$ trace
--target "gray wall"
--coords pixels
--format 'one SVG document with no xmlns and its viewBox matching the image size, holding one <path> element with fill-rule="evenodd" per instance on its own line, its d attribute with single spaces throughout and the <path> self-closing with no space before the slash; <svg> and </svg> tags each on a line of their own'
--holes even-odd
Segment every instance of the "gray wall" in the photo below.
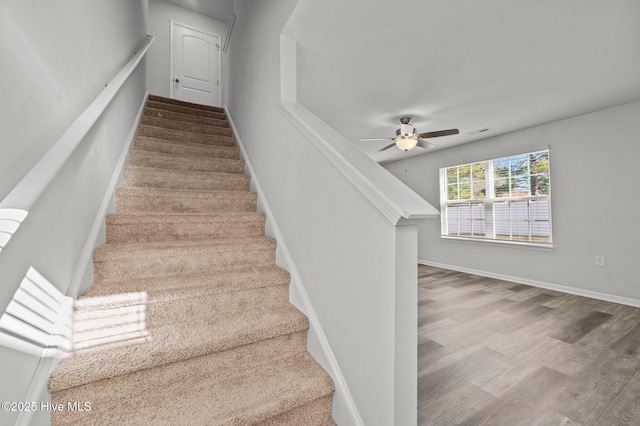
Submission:
<svg viewBox="0 0 640 426">
<path fill-rule="evenodd" d="M 256 1 L 236 1 L 236 23 L 229 50 L 230 63 L 229 108 L 247 152 L 271 210 L 334 354 L 339 364 L 364 423 L 369 426 L 394 424 L 394 411 L 395 363 L 396 267 L 395 260 L 396 228 L 313 144 L 297 127 L 287 119 L 278 105 L 280 94 L 280 35 L 298 0 L 273 0 L 268 2 Z M 338 424 L 353 424 L 348 418 L 336 417 Z"/>
<path fill-rule="evenodd" d="M 0 103 L 0 200 L 4 197 L 89 104 L 104 86 L 128 60 L 136 44 L 142 42 L 145 34 L 143 1 L 116 0 L 107 2 L 99 1 L 63 0 L 52 2 L 11 0 L 0 3 L 0 51 L 3 59 L 0 65 L 0 85 L 2 96 Z"/>
<path fill-rule="evenodd" d="M 0 53 L 2 57 L 0 86 L 3 94 L 0 103 L 0 200 L 4 197 L 56 141 L 131 58 L 139 45 L 145 41 L 146 0 L 140 0 L 61 0 L 54 2 L 30 1 L 5 1 L 0 7 Z M 27 218 L 0 255 L 0 313 L 4 311 L 29 267 L 33 266 L 64 293 L 69 286 L 100 204 L 107 195 L 106 190 L 139 106 L 143 100 L 146 86 L 146 70 L 143 63 L 123 87 L 112 103 L 30 211 Z M 38 359 L 0 346 L 0 401 L 23 401 Z M 0 424 L 13 424 L 15 413 L 0 412 Z"/>
<path fill-rule="evenodd" d="M 148 54 L 148 61 L 147 76 L 149 93 L 169 97 L 170 93 L 170 48 L 171 20 L 187 24 L 220 36 L 221 46 L 223 46 L 227 30 L 227 23 L 161 0 L 149 0 L 149 10 L 148 33 L 156 37 L 155 41 Z M 221 74 L 222 104 L 225 105 L 225 94 L 224 90 L 227 80 L 228 69 L 226 55 L 221 53 Z"/>
<path fill-rule="evenodd" d="M 546 124 L 409 159 L 408 172 L 403 161 L 387 164 L 386 168 L 435 206 L 439 204 L 439 168 L 538 149 L 548 145 L 550 149 L 552 211 L 554 250 L 548 251 L 484 243 L 453 241 L 440 239 L 440 221 L 436 219 L 425 221 L 419 228 L 419 258 L 425 261 L 491 274 L 517 278 L 526 281 L 565 286 L 581 291 L 588 291 L 627 298 L 640 304 L 640 287 L 637 282 L 640 271 L 637 243 L 640 239 L 640 229 L 636 224 L 640 209 L 640 199 L 635 192 L 640 146 L 637 139 L 640 132 L 640 101 Z M 594 266 L 594 255 L 606 255 L 606 267 Z"/>
</svg>

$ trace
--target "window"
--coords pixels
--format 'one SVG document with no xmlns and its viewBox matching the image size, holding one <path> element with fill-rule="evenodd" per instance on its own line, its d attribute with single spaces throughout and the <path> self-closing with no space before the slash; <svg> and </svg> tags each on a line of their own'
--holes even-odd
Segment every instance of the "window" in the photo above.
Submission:
<svg viewBox="0 0 640 426">
<path fill-rule="evenodd" d="M 552 241 L 551 232 L 551 215 L 549 161 L 549 150 L 528 153 L 440 169 L 442 234 L 447 237 L 519 242 L 541 245 L 550 245 Z"/>
</svg>

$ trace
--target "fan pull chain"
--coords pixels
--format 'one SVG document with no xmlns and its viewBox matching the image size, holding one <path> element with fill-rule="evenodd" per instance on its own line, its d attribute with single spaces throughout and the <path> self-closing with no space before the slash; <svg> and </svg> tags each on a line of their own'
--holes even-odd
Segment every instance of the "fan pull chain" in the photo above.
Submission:
<svg viewBox="0 0 640 426">
<path fill-rule="evenodd" d="M 408 151 L 405 151 L 405 173 L 407 173 L 408 169 Z"/>
</svg>

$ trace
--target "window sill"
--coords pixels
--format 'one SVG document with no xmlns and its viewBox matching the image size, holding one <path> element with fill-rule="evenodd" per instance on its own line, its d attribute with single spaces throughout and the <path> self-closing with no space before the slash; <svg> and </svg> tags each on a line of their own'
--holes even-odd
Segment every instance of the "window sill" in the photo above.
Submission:
<svg viewBox="0 0 640 426">
<path fill-rule="evenodd" d="M 532 243 L 513 241 L 500 240 L 480 239 L 459 237 L 445 236 L 441 235 L 440 237 L 441 241 L 454 242 L 472 243 L 475 244 L 508 247 L 544 251 L 555 251 L 555 248 L 552 243 L 544 244 L 546 243 Z"/>
</svg>

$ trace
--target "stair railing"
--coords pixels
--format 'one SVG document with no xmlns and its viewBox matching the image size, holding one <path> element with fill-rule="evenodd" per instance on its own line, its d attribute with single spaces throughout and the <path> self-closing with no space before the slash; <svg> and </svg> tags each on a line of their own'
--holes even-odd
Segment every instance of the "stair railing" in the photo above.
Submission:
<svg viewBox="0 0 640 426">
<path fill-rule="evenodd" d="M 35 203 L 50 183 L 59 172 L 88 133 L 146 54 L 155 37 L 147 35 L 147 39 L 126 65 L 110 82 L 106 84 L 104 89 L 65 132 L 60 137 L 36 164 L 18 183 L 0 203 L 0 253 L 18 229 Z"/>
<path fill-rule="evenodd" d="M 70 352 L 72 343 L 71 328 L 72 303 L 77 289 L 70 288 L 65 295 L 49 282 L 32 267 L 28 272 L 6 310 L 0 318 L 0 345 L 40 358 L 24 401 L 38 401 L 55 361 L 60 359 Z M 105 87 L 95 99 L 59 138 L 38 162 L 18 183 L 0 203 L 0 255 L 11 239 L 16 233 L 34 205 L 82 142 L 145 56 L 156 37 L 147 35 L 145 42 L 141 45 L 130 60 Z M 29 425 L 33 411 L 21 411 L 15 425 Z M 32 311 L 34 306 L 42 308 L 42 312 L 36 315 Z M 30 305 L 30 309 L 23 308 Z"/>
</svg>

